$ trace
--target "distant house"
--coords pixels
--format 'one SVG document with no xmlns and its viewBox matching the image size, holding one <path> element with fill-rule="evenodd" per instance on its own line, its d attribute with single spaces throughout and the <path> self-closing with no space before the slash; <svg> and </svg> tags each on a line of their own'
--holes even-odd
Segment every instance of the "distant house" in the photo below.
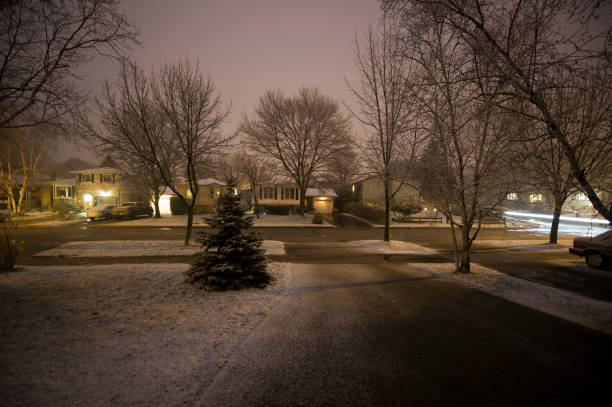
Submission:
<svg viewBox="0 0 612 407">
<path fill-rule="evenodd" d="M 120 171 L 109 167 L 98 168 L 74 171 L 71 171 L 75 176 L 76 185 L 75 186 L 74 197 L 76 204 L 86 209 L 93 206 L 106 204 L 109 205 L 118 205 L 122 203 L 120 191 Z"/>
<path fill-rule="evenodd" d="M 382 181 L 379 177 L 370 177 L 354 183 L 351 188 L 353 194 L 352 199 L 364 205 L 370 206 L 385 207 L 385 202 L 384 185 Z M 416 205 L 420 204 L 420 195 L 417 189 L 404 183 L 393 199 L 393 204 L 404 205 Z M 397 181 L 391 181 L 391 191 L 394 191 L 401 184 Z"/>
<path fill-rule="evenodd" d="M 258 204 L 264 207 L 267 206 L 275 207 L 299 206 L 300 202 L 300 191 L 296 184 L 285 180 L 276 180 L 258 185 L 255 192 L 258 197 Z"/>
<path fill-rule="evenodd" d="M 224 182 L 211 178 L 204 178 L 197 181 L 199 190 L 196 199 L 196 204 L 195 209 L 196 213 L 212 213 L 213 209 L 216 207 L 219 196 L 223 193 L 226 185 Z M 189 200 L 193 198 L 188 183 L 184 182 L 176 184 L 179 193 Z M 162 199 L 170 199 L 175 195 L 168 187 L 162 196 Z M 163 214 L 164 212 L 161 207 L 162 204 L 160 200 L 160 210 Z"/>
<path fill-rule="evenodd" d="M 57 203 L 60 202 L 70 204 L 74 204 L 76 181 L 70 177 L 69 179 L 56 179 L 52 181 L 48 181 L 48 185 L 42 189 L 40 194 L 41 206 L 43 209 L 52 210 L 57 207 Z"/>
<path fill-rule="evenodd" d="M 323 215 L 330 215 L 333 213 L 334 205 L 334 200 L 337 196 L 336 192 L 330 188 L 308 188 L 306 191 L 306 196 L 309 200 L 309 206 L 315 211 Z"/>
<path fill-rule="evenodd" d="M 286 179 L 278 179 L 263 183 L 257 186 L 254 192 L 257 196 L 259 205 L 266 211 L 277 214 L 285 214 L 296 213 L 300 204 L 300 191 L 297 184 Z M 333 202 L 337 195 L 333 189 L 329 188 L 325 189 L 321 188 L 307 188 L 305 196 L 305 202 L 308 208 L 313 209 L 323 214 L 331 214 L 333 210 Z"/>
</svg>

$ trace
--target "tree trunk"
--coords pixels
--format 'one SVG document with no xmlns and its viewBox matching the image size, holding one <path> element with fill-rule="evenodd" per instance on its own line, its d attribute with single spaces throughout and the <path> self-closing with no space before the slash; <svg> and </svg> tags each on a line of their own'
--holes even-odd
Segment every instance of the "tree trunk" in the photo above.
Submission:
<svg viewBox="0 0 612 407">
<path fill-rule="evenodd" d="M 302 188 L 299 189 L 300 195 L 300 200 L 299 213 L 301 216 L 305 216 L 305 193 L 306 188 L 305 187 L 302 191 Z"/>
<path fill-rule="evenodd" d="M 185 240 L 185 246 L 189 246 L 191 242 L 192 232 L 193 217 L 194 207 L 192 206 L 188 206 L 188 218 L 186 231 Z"/>
<path fill-rule="evenodd" d="M 463 227 L 461 230 L 462 234 L 461 257 L 460 261 L 456 270 L 457 273 L 470 273 L 471 253 L 471 247 L 472 241 L 469 236 L 472 225 L 472 223 L 468 224 L 467 217 L 465 215 L 462 217 Z"/>
<path fill-rule="evenodd" d="M 459 269 L 456 271 L 459 273 L 470 273 L 471 253 L 471 243 L 466 244 L 466 242 L 463 242 L 463 244 L 461 256 L 461 260 L 459 265 Z"/>
<path fill-rule="evenodd" d="M 161 218 L 160 210 L 159 208 L 159 204 L 160 196 L 158 192 L 156 192 L 154 198 L 155 216 L 157 218 Z"/>
<path fill-rule="evenodd" d="M 562 207 L 566 199 L 565 197 L 560 197 L 554 196 L 554 210 L 552 222 L 550 231 L 549 240 L 549 244 L 557 244 L 558 240 L 558 229 Z"/>
<path fill-rule="evenodd" d="M 260 217 L 260 210 L 258 200 L 257 192 L 255 188 L 252 188 L 253 191 L 255 191 L 253 194 L 254 207 L 254 211 L 258 220 Z"/>
<path fill-rule="evenodd" d="M 390 188 L 390 184 L 387 178 L 384 183 L 385 203 L 385 216 L 384 235 L 383 239 L 386 243 L 390 241 Z"/>
</svg>

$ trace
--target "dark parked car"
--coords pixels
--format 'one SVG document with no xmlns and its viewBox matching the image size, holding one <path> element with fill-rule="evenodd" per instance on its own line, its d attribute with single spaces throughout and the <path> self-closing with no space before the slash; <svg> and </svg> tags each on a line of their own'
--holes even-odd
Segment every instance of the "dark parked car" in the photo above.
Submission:
<svg viewBox="0 0 612 407">
<path fill-rule="evenodd" d="M 585 258 L 586 263 L 591 267 L 596 268 L 603 268 L 612 264 L 612 230 L 591 238 L 587 238 L 581 237 L 574 239 L 573 247 L 568 249 L 570 253 Z"/>
<path fill-rule="evenodd" d="M 119 206 L 112 208 L 112 216 L 118 218 L 125 217 L 125 216 L 129 217 L 134 218 L 141 215 L 146 215 L 150 217 L 153 215 L 153 209 L 145 203 L 141 202 L 126 202 Z"/>
</svg>

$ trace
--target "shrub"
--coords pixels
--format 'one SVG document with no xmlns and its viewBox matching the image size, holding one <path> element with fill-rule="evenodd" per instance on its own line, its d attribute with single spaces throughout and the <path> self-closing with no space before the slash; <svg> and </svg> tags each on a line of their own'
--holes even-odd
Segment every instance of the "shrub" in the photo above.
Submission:
<svg viewBox="0 0 612 407">
<path fill-rule="evenodd" d="M 344 205 L 345 211 L 354 215 L 362 218 L 374 223 L 378 223 L 380 224 L 384 223 L 385 215 L 384 209 L 376 207 L 370 206 L 366 206 L 356 202 L 349 202 Z"/>
<path fill-rule="evenodd" d="M 293 205 L 265 206 L 260 205 L 263 209 L 260 211 L 273 215 L 283 215 L 296 214 L 298 213 L 298 209 L 297 207 Z"/>
<path fill-rule="evenodd" d="M 171 197 L 170 202 L 170 207 L 172 215 L 183 215 L 187 213 L 187 208 L 186 206 L 180 198 L 176 197 Z"/>
<path fill-rule="evenodd" d="M 406 205 L 393 205 L 390 209 L 393 214 L 393 219 L 400 222 L 404 222 L 409 220 L 410 216 L 421 211 L 422 209 L 421 205 L 411 204 Z"/>
<path fill-rule="evenodd" d="M 60 220 L 68 220 L 70 216 L 70 206 L 66 201 L 62 200 L 57 200 L 54 205 L 54 209 L 56 213 L 57 218 Z"/>
<path fill-rule="evenodd" d="M 218 291 L 239 289 L 249 287 L 263 288 L 273 279 L 266 271 L 267 261 L 262 248 L 262 238 L 253 232 L 243 234 L 243 229 L 247 229 L 253 225 L 253 217 L 244 217 L 244 211 L 239 205 L 240 198 L 233 193 L 234 183 L 231 179 L 227 181 L 229 191 L 220 196 L 218 203 L 218 211 L 207 221 L 217 233 L 200 232 L 198 240 L 202 245 L 203 251 L 185 274 L 186 281 L 204 289 Z"/>
<path fill-rule="evenodd" d="M 323 219 L 321 214 L 319 213 L 314 213 L 312 220 L 312 223 L 315 224 L 323 224 Z"/>
</svg>

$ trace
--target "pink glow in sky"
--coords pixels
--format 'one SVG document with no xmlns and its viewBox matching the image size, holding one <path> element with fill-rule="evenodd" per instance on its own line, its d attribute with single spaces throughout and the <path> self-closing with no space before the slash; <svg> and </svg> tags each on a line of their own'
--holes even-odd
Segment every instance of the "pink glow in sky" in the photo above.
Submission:
<svg viewBox="0 0 612 407">
<path fill-rule="evenodd" d="M 353 55 L 355 33 L 360 35 L 370 23 L 375 25 L 380 15 L 379 4 L 376 0 L 188 0 L 173 1 L 153 0 L 126 0 L 121 4 L 126 16 L 140 31 L 144 49 L 135 49 L 131 56 L 146 68 L 156 68 L 164 62 L 174 62 L 187 56 L 193 61 L 199 60 L 201 71 L 211 75 L 224 101 L 232 103 L 234 113 L 227 127 L 228 132 L 233 131 L 244 112 L 251 113 L 261 94 L 270 89 L 279 89 L 288 94 L 293 94 L 300 86 L 316 86 L 325 94 L 341 102 L 353 103 L 344 79 L 354 82 L 356 77 Z M 102 59 L 96 59 L 84 69 L 84 86 L 98 93 L 106 76 L 113 74 L 113 64 Z M 64 147 L 61 156 L 78 155 L 92 160 L 94 155 L 82 150 L 76 153 Z"/>
</svg>

